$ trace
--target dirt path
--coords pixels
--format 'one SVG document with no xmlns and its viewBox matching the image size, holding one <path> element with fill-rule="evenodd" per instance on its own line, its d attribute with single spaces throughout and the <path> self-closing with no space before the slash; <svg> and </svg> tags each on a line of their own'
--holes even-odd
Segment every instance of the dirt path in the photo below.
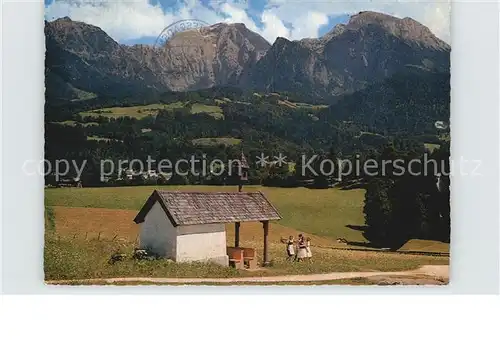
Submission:
<svg viewBox="0 0 500 351">
<path fill-rule="evenodd" d="M 301 282 L 328 281 L 346 279 L 373 277 L 419 277 L 437 280 L 448 280 L 449 274 L 449 265 L 427 265 L 411 271 L 387 272 L 336 272 L 319 274 L 299 275 L 275 276 L 244 277 L 222 278 L 170 278 L 136 277 L 106 278 L 92 279 L 53 281 L 46 281 L 46 284 L 65 284 L 79 282 L 83 284 L 102 283 L 110 284 L 124 282 L 142 282 L 164 284 L 177 284 L 216 283 L 265 283 L 288 282 Z"/>
</svg>

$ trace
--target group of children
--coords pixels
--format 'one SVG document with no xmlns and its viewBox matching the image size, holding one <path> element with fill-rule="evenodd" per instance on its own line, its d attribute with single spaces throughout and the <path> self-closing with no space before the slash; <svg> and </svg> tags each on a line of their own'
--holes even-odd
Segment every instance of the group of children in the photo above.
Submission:
<svg viewBox="0 0 500 351">
<path fill-rule="evenodd" d="M 304 238 L 303 234 L 299 234 L 298 241 L 295 243 L 293 236 L 290 236 L 287 242 L 287 250 L 288 260 L 298 261 L 302 261 L 306 259 L 310 260 L 312 256 L 310 245 L 310 238 Z"/>
</svg>

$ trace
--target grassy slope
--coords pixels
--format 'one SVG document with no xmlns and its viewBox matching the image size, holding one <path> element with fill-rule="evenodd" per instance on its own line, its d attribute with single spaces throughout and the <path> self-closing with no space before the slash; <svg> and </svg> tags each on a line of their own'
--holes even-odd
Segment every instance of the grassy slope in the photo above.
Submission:
<svg viewBox="0 0 500 351">
<path fill-rule="evenodd" d="M 126 107 L 109 107 L 96 110 L 81 112 L 80 115 L 84 117 L 87 116 L 99 116 L 99 115 L 112 118 L 127 116 L 135 118 L 143 118 L 149 116 L 155 116 L 160 109 L 171 109 L 183 107 L 185 103 L 181 101 L 169 104 L 159 104 L 141 105 Z M 222 100 L 218 99 L 214 99 L 214 105 L 210 105 L 195 103 L 191 109 L 192 113 L 198 113 L 205 112 L 216 118 L 224 118 L 220 105 L 232 100 L 226 99 Z M 326 105 L 312 105 L 304 103 L 286 101 L 284 100 L 279 100 L 278 103 L 293 109 L 300 108 L 304 108 L 314 110 L 329 107 Z"/>
<path fill-rule="evenodd" d="M 435 150 L 440 148 L 440 145 L 439 144 L 425 143 L 424 144 L 425 149 L 426 149 L 430 152 L 432 153 Z"/>
<path fill-rule="evenodd" d="M 246 283 L 237 282 L 229 284 L 227 283 L 184 283 L 178 283 L 176 284 L 172 283 L 164 284 L 144 282 L 140 281 L 135 282 L 126 282 L 108 283 L 104 280 L 95 282 L 93 281 L 90 285 L 88 282 L 75 280 L 69 284 L 61 284 L 64 285 L 71 285 L 75 286 L 94 285 L 131 286 L 160 286 L 164 285 L 173 286 L 272 286 L 314 286 L 337 285 L 347 285 L 351 286 L 368 285 L 377 285 L 377 282 L 362 278 L 356 278 L 352 279 L 343 279 L 328 281 L 295 282 L 284 282 L 266 283 L 244 282 Z"/>
<path fill-rule="evenodd" d="M 133 281 L 109 283 L 105 280 L 90 283 L 86 281 L 73 281 L 68 285 L 103 285 L 126 286 L 135 286 L 140 285 L 159 286 L 163 285 L 176 286 L 257 286 L 317 286 L 340 285 L 354 286 L 377 285 L 423 285 L 421 284 L 415 284 L 415 281 L 423 281 L 422 277 L 417 275 L 403 279 L 399 277 L 391 277 L 390 275 L 376 278 L 362 278 L 364 277 L 353 278 L 318 281 L 302 281 L 270 282 L 239 282 L 227 283 L 223 282 L 185 283 L 156 283 L 140 281 Z M 425 285 L 443 285 L 448 283 L 448 281 L 444 281 L 439 279 L 425 278 Z M 392 281 L 392 283 L 387 283 L 387 280 Z M 393 283 L 399 281 L 400 282 L 395 284 Z"/>
<path fill-rule="evenodd" d="M 58 124 L 66 126 L 71 126 L 73 127 L 79 125 L 83 127 L 94 126 L 98 125 L 98 123 L 94 122 L 82 123 L 76 122 L 78 121 L 66 120 L 68 121 L 56 122 L 52 122 L 50 123 Z"/>
<path fill-rule="evenodd" d="M 155 187 L 91 188 L 75 189 L 77 188 L 46 189 L 47 219 L 45 262 L 46 279 L 78 279 L 120 276 L 225 277 L 248 275 L 276 275 L 316 273 L 338 271 L 356 271 L 373 270 L 388 271 L 413 269 L 424 264 L 448 264 L 448 258 L 390 253 L 335 250 L 330 247 L 338 245 L 332 237 L 343 236 L 351 240 L 362 240 L 361 233 L 345 228 L 346 224 L 363 224 L 362 210 L 363 190 L 342 191 L 337 189 L 320 190 L 265 188 L 253 186 L 245 190 L 263 191 L 278 208 L 285 219 L 270 225 L 270 256 L 273 260 L 272 269 L 249 272 L 207 264 L 174 264 L 165 260 L 150 262 L 136 262 L 129 260 L 112 265 L 107 264 L 110 255 L 117 251 L 130 254 L 137 242 L 138 226 L 132 221 L 145 200 Z M 291 235 L 297 237 L 299 229 L 311 237 L 314 256 L 314 263 L 292 264 L 285 261 L 284 247 L 279 238 Z M 243 223 L 241 229 L 241 245 L 256 248 L 258 257 L 262 257 L 262 229 L 260 223 Z M 233 191 L 234 187 L 175 186 L 162 188 L 174 189 L 214 191 L 229 190 Z M 234 241 L 234 225 L 227 224 L 228 246 Z M 428 248 L 429 242 L 421 241 L 420 246 Z"/>
<path fill-rule="evenodd" d="M 98 141 L 104 141 L 108 142 L 112 141 L 123 142 L 120 140 L 116 139 L 112 139 L 104 137 L 92 136 L 87 136 L 87 140 Z"/>
<path fill-rule="evenodd" d="M 139 226 L 132 221 L 139 211 L 133 210 L 124 210 L 97 208 L 65 207 L 54 206 L 56 207 L 47 207 L 52 210 L 53 221 L 57 228 L 57 234 L 63 237 L 93 239 L 97 239 L 114 240 L 126 242 L 137 242 L 139 230 Z M 258 222 L 246 222 L 241 225 L 241 244 L 262 247 L 262 225 Z M 300 234 L 296 229 L 284 226 L 273 221 L 270 226 L 269 243 L 280 245 L 280 239 L 292 235 L 296 237 Z M 330 238 L 306 233 L 312 240 L 314 247 L 329 247 L 334 246 L 335 241 Z M 228 243 L 234 242 L 234 224 L 226 224 Z M 93 220 L 81 220 L 89 218 Z"/>
<path fill-rule="evenodd" d="M 80 115 L 84 117 L 87 116 L 97 116 L 101 115 L 105 117 L 116 118 L 126 116 L 137 118 L 143 118 L 149 116 L 155 116 L 160 109 L 171 109 L 184 107 L 184 102 L 176 102 L 171 104 L 158 104 L 142 105 L 126 107 L 109 107 L 96 110 L 81 112 Z M 223 118 L 222 110 L 219 106 L 215 106 L 199 104 L 193 104 L 191 109 L 192 113 L 206 112 L 210 114 L 215 118 Z"/>
<path fill-rule="evenodd" d="M 242 140 L 240 139 L 228 137 L 219 137 L 215 138 L 200 138 L 192 140 L 193 145 L 204 146 L 211 146 L 224 145 L 229 146 L 236 145 L 240 144 Z"/>
<path fill-rule="evenodd" d="M 199 113 L 204 112 L 209 114 L 215 118 L 220 119 L 224 118 L 221 107 L 217 106 L 201 104 L 196 103 L 192 105 L 191 112 L 194 113 Z"/>
<path fill-rule="evenodd" d="M 296 231 L 302 231 L 326 240 L 322 245 L 346 247 L 345 245 L 337 243 L 334 239 L 341 237 L 349 241 L 360 242 L 366 242 L 360 231 L 348 228 L 347 225 L 356 225 L 361 226 L 365 223 L 362 210 L 364 198 L 364 190 L 360 189 L 346 191 L 335 189 L 314 190 L 303 188 L 288 189 L 284 188 L 273 188 L 254 186 L 245 186 L 244 191 L 262 191 L 277 208 L 284 218 L 276 223 L 281 228 L 286 228 Z M 84 207 L 89 211 L 96 209 L 93 213 L 73 214 L 68 213 L 71 209 L 57 209 L 61 213 L 62 218 L 94 218 L 93 222 L 99 225 L 88 228 L 87 233 L 97 233 L 99 228 L 107 228 L 108 223 L 113 223 L 113 217 L 119 217 L 123 219 L 118 223 L 129 223 L 155 188 L 175 190 L 220 191 L 234 191 L 236 187 L 204 186 L 150 186 L 146 187 L 96 188 L 80 188 L 46 189 L 45 196 L 47 206 L 78 207 Z M 449 244 L 424 240 L 412 240 L 399 250 L 408 251 L 449 252 Z M 114 212 L 108 213 L 106 209 L 119 209 L 132 211 L 118 213 Z M 280 236 L 288 236 L 287 231 L 281 230 Z M 84 224 L 78 223 L 81 228 L 86 228 L 89 223 Z M 244 225 L 253 228 L 254 223 L 249 223 Z M 260 229 L 256 227 L 254 231 L 260 235 Z M 112 227 L 120 228 L 123 226 L 112 224 Z M 228 235 L 230 235 L 232 226 L 230 226 Z M 112 237 L 118 233 L 113 232 Z M 290 233 L 294 235 L 299 233 Z"/>
<path fill-rule="evenodd" d="M 89 92 L 73 87 L 72 88 L 75 93 L 76 93 L 77 97 L 78 98 L 71 100 L 73 101 L 86 100 L 91 99 L 97 97 L 97 96 L 95 93 Z"/>
<path fill-rule="evenodd" d="M 140 118 L 146 117 L 152 115 L 156 115 L 157 111 L 161 109 L 171 109 L 183 107 L 183 103 L 179 102 L 170 104 L 158 104 L 142 105 L 126 107 L 109 107 L 96 110 L 81 112 L 80 115 L 83 116 L 97 116 L 101 115 L 107 117 L 115 118 L 125 116 Z M 104 112 L 97 112 L 102 111 Z"/>
<path fill-rule="evenodd" d="M 359 189 L 347 191 L 336 189 L 315 190 L 303 188 L 288 189 L 284 188 L 273 188 L 254 186 L 245 186 L 244 191 L 262 191 L 277 208 L 284 217 L 280 224 L 313 234 L 318 234 L 333 238 L 342 237 L 354 241 L 365 241 L 360 232 L 344 227 L 348 225 L 364 225 L 364 220 L 362 210 L 364 195 L 364 190 Z M 146 199 L 155 188 L 178 190 L 219 191 L 235 191 L 235 187 L 205 186 L 160 186 L 156 187 L 89 188 L 46 189 L 46 205 L 51 206 L 82 207 L 139 210 Z"/>
<path fill-rule="evenodd" d="M 119 252 L 130 255 L 135 244 L 116 240 L 104 240 L 63 237 L 47 233 L 45 243 L 44 262 L 45 280 L 83 279 L 91 278 L 148 276 L 153 277 L 197 277 L 201 278 L 212 277 L 262 276 L 357 271 L 386 271 L 409 270 L 417 268 L 422 265 L 433 264 L 448 264 L 447 258 L 412 255 L 402 255 L 395 253 L 365 252 L 359 252 L 314 248 L 314 261 L 308 262 L 292 263 L 285 261 L 284 245 L 270 244 L 270 256 L 272 260 L 272 266 L 268 269 L 252 271 L 243 271 L 206 263 L 174 263 L 169 260 L 143 261 L 136 261 L 129 258 L 111 265 L 107 262 L 112 253 Z M 261 257 L 260 245 L 257 249 L 257 257 Z"/>
</svg>

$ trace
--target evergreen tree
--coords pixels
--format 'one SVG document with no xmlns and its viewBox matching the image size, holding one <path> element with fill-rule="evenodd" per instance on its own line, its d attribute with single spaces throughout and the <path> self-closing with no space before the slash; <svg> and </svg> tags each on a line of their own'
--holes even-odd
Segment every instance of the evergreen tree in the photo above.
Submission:
<svg viewBox="0 0 500 351">
<path fill-rule="evenodd" d="M 376 245 L 384 245 L 387 243 L 390 234 L 389 227 L 392 215 L 392 205 L 390 199 L 391 182 L 386 179 L 374 179 L 369 182 L 366 190 L 364 207 L 363 211 L 365 216 L 365 221 L 367 228 L 364 234 L 367 240 Z"/>
</svg>

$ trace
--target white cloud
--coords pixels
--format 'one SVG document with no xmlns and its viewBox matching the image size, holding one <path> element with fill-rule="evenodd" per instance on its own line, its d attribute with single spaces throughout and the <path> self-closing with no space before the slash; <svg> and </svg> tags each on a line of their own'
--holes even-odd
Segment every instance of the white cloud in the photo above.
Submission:
<svg viewBox="0 0 500 351">
<path fill-rule="evenodd" d="M 46 17 L 48 20 L 61 17 L 68 16 L 73 20 L 80 21 L 98 26 L 105 31 L 117 41 L 146 36 L 158 36 L 162 28 L 175 19 L 174 14 L 165 14 L 160 6 L 153 6 L 146 0 L 108 1 L 102 1 L 74 0 L 70 2 L 56 0 L 46 7 Z"/>
<path fill-rule="evenodd" d="M 279 36 L 286 37 L 290 37 L 290 30 L 286 28 L 282 20 L 271 12 L 265 11 L 261 14 L 260 21 L 262 22 L 263 26 L 259 28 L 255 23 L 254 20 L 249 17 L 246 6 L 241 4 L 225 3 L 220 7 L 220 11 L 227 17 L 224 21 L 230 23 L 244 23 L 247 28 L 258 33 L 271 43 Z"/>
<path fill-rule="evenodd" d="M 220 6 L 219 10 L 224 14 L 225 18 L 223 21 L 227 23 L 244 23 L 250 30 L 255 31 L 259 30 L 257 26 L 253 20 L 249 17 L 246 11 L 246 8 L 232 3 L 225 3 Z"/>
<path fill-rule="evenodd" d="M 385 13 L 399 17 L 410 17 L 429 27 L 433 33 L 442 39 L 448 42 L 450 41 L 450 0 L 436 0 L 432 1 L 426 0 L 375 0 L 367 1 L 353 0 L 349 1 L 343 0 L 329 0 L 331 1 L 317 0 L 302 1 L 296 0 L 269 0 L 267 5 L 268 11 L 272 12 L 283 21 L 290 22 L 296 27 L 301 29 L 308 25 L 312 32 L 316 26 L 316 32 L 322 25 L 319 20 L 303 21 L 311 13 L 317 13 L 326 16 L 338 16 L 348 14 L 353 14 L 363 11 L 376 11 Z M 298 39 L 292 30 L 292 39 Z"/>
<path fill-rule="evenodd" d="M 434 34 L 444 40 L 450 43 L 451 39 L 450 16 L 451 9 L 450 4 L 427 5 L 431 7 L 426 10 L 423 18 L 422 19 L 422 23 L 427 24 Z"/>
<path fill-rule="evenodd" d="M 167 12 L 158 5 L 152 5 L 149 0 L 56 0 L 46 7 L 46 18 L 50 20 L 61 17 L 68 16 L 74 20 L 81 21 L 98 26 L 119 42 L 147 36 L 157 36 L 168 25 L 178 20 L 192 18 L 199 19 L 211 24 L 219 22 L 243 23 L 250 29 L 260 34 L 272 43 L 279 36 L 293 40 L 308 37 L 317 37 L 321 26 L 328 24 L 328 16 L 353 14 L 363 10 L 380 11 L 400 17 L 411 17 L 429 27 L 438 36 L 449 43 L 450 37 L 449 25 L 450 21 L 450 9 L 449 0 L 437 0 L 433 2 L 413 0 L 363 0 L 333 0 L 329 1 L 319 0 L 269 0 L 259 19 L 262 24 L 257 24 L 249 15 L 249 2 L 238 2 L 234 0 L 210 2 L 210 6 L 206 7 L 196 0 L 178 0 L 179 10 Z"/>
<path fill-rule="evenodd" d="M 297 39 L 315 37 L 319 36 L 319 31 L 320 27 L 329 23 L 328 15 L 324 13 L 313 11 L 308 11 L 302 16 L 298 16 L 296 20 L 293 24 L 294 28 L 291 33 L 291 39 Z"/>
<path fill-rule="evenodd" d="M 271 43 L 275 41 L 277 37 L 284 37 L 288 38 L 290 35 L 290 31 L 284 24 L 282 20 L 272 13 L 267 11 L 264 11 L 261 17 L 261 21 L 263 22 L 264 26 L 263 30 L 260 33 L 263 37 Z"/>
</svg>

